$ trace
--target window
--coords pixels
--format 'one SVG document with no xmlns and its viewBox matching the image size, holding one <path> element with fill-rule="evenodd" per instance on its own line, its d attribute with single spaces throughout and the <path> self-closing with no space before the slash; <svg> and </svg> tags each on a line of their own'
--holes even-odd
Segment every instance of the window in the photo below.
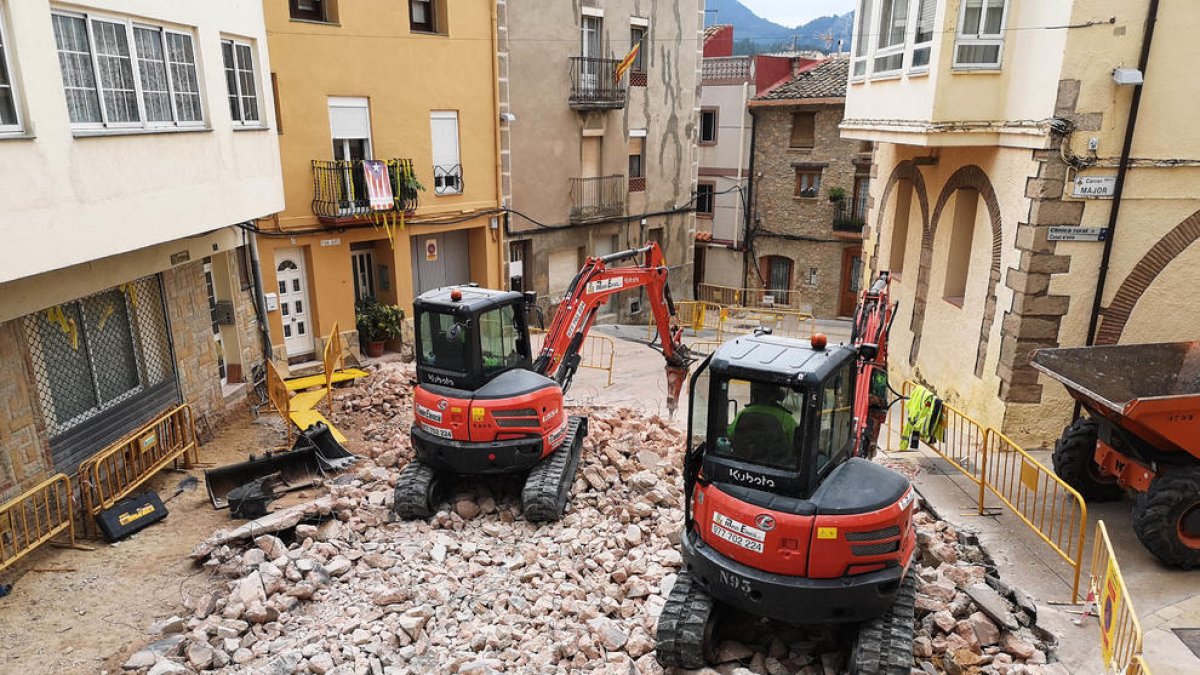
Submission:
<svg viewBox="0 0 1200 675">
<path fill-rule="evenodd" d="M 149 127 L 198 125 L 203 123 L 203 112 L 192 36 L 186 33 L 134 22 L 127 19 L 55 12 L 52 19 L 70 120 L 76 127 Z"/>
<path fill-rule="evenodd" d="M 857 21 L 855 33 L 851 77 L 864 77 L 867 69 L 867 56 L 869 52 L 871 23 L 871 13 L 875 0 L 861 0 L 856 15 Z"/>
<path fill-rule="evenodd" d="M 458 115 L 457 111 L 431 111 L 431 122 L 432 151 L 434 166 L 434 192 L 438 195 L 460 194 L 463 190 L 463 173 L 460 161 Z"/>
<path fill-rule="evenodd" d="M 261 125 L 253 58 L 253 47 L 248 43 L 226 39 L 222 41 L 222 56 L 228 91 L 230 114 L 235 125 Z"/>
<path fill-rule="evenodd" d="M 792 286 L 793 261 L 789 258 L 782 256 L 765 256 L 762 265 L 766 282 L 766 287 L 774 297 L 775 303 L 787 304 L 787 297 Z"/>
<path fill-rule="evenodd" d="M 1000 68 L 1006 15 L 1007 0 L 963 0 L 959 24 L 956 37 L 954 68 L 977 69 Z"/>
<path fill-rule="evenodd" d="M 416 32 L 424 32 L 428 33 L 445 32 L 439 21 L 440 0 L 409 0 L 410 18 L 410 30 Z"/>
<path fill-rule="evenodd" d="M 645 73 L 645 57 L 644 53 L 646 48 L 645 40 L 647 27 L 641 26 L 631 26 L 630 48 L 632 49 L 636 44 L 641 46 L 631 66 L 631 72 L 641 73 Z"/>
<path fill-rule="evenodd" d="M 516 308 L 513 304 L 482 313 L 479 317 L 480 335 L 480 345 L 484 377 L 521 365 L 524 359 L 518 344 L 519 330 L 517 324 Z"/>
<path fill-rule="evenodd" d="M 978 192 L 970 189 L 961 189 L 955 193 L 954 217 L 947 257 L 946 275 L 943 296 L 946 300 L 961 307 L 964 299 L 969 273 L 970 263 L 978 202 Z"/>
<path fill-rule="evenodd" d="M 699 142 L 702 144 L 714 144 L 717 142 L 718 130 L 718 110 L 714 108 L 701 109 L 700 120 L 700 138 Z"/>
<path fill-rule="evenodd" d="M 803 444 L 797 442 L 797 429 L 804 429 L 801 423 L 804 397 L 801 393 L 778 384 L 721 378 L 717 383 L 719 400 L 724 400 L 726 405 L 717 407 L 709 436 L 715 436 L 715 442 L 709 446 L 713 456 L 795 472 L 800 470 Z"/>
<path fill-rule="evenodd" d="M 9 55 L 8 40 L 3 20 L 3 13 L 0 11 L 0 133 L 16 131 L 20 131 L 22 127 L 17 102 L 17 95 L 13 74 L 9 65 L 12 59 Z"/>
<path fill-rule="evenodd" d="M 346 215 L 351 215 L 354 210 L 369 207 L 369 198 L 361 161 L 373 158 L 371 143 L 370 113 L 368 99 L 361 97 L 329 97 L 327 101 L 332 141 L 333 159 L 341 161 L 339 165 L 341 193 L 338 198 L 339 208 Z"/>
<path fill-rule="evenodd" d="M 934 25 L 937 4 L 936 0 L 917 0 L 917 12 L 911 64 L 912 69 L 924 69 L 929 67 L 933 39 Z"/>
<path fill-rule="evenodd" d="M 297 19 L 324 22 L 328 21 L 326 0 L 289 0 L 289 10 L 291 19 Z"/>
<path fill-rule="evenodd" d="M 225 385 L 228 381 L 228 370 L 225 357 L 225 353 L 218 311 L 218 300 L 212 258 L 205 258 L 203 265 L 209 310 L 212 336 L 214 342 L 217 360 L 217 370 L 221 384 Z"/>
<path fill-rule="evenodd" d="M 839 459 L 850 451 L 853 433 L 853 407 L 850 369 L 854 366 L 849 363 L 827 381 L 822 391 L 819 430 L 815 468 L 816 473 L 819 477 Z"/>
<path fill-rule="evenodd" d="M 714 212 L 715 192 L 715 183 L 702 183 L 697 184 L 696 203 L 697 216 L 712 218 Z"/>
<path fill-rule="evenodd" d="M 908 24 L 909 0 L 881 0 L 878 27 L 878 39 L 876 55 L 874 59 L 873 72 L 877 74 L 884 74 L 900 70 L 903 65 L 905 44 Z"/>
<path fill-rule="evenodd" d="M 421 365 L 465 374 L 468 351 L 466 340 L 469 330 L 465 324 L 457 322 L 453 315 L 434 312 L 421 312 L 419 328 L 419 358 Z"/>
<path fill-rule="evenodd" d="M 815 143 L 815 130 L 816 112 L 798 112 L 792 114 L 792 124 L 789 147 L 794 148 L 803 148 L 810 149 L 814 147 Z"/>
<path fill-rule="evenodd" d="M 628 169 L 629 191 L 633 192 L 645 191 L 644 157 L 644 137 L 630 137 L 628 145 Z"/>
<path fill-rule="evenodd" d="M 822 169 L 802 168 L 795 169 L 795 189 L 794 196 L 802 198 L 815 198 L 819 195 L 822 173 Z"/>
<path fill-rule="evenodd" d="M 891 235 L 891 247 L 889 261 L 889 271 L 896 276 L 902 273 L 905 260 L 911 210 L 913 189 L 911 181 L 901 180 L 896 185 L 896 195 L 895 212 L 892 220 L 893 224 Z"/>
</svg>

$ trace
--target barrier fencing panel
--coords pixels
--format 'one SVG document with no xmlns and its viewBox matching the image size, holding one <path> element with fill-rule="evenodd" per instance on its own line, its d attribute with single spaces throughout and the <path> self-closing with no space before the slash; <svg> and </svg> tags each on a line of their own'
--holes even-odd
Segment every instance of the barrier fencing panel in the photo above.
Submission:
<svg viewBox="0 0 1200 675">
<path fill-rule="evenodd" d="M 725 306 L 736 306 L 766 308 L 784 308 L 796 306 L 801 296 L 799 289 L 768 289 L 752 287 L 731 287 L 702 283 L 697 286 L 697 299 Z"/>
<path fill-rule="evenodd" d="M 64 531 L 69 533 L 70 543 L 74 545 L 75 539 L 73 497 L 70 477 L 60 473 L 46 480 L 6 503 L 0 506 L 0 571 L 5 570 L 17 561 Z"/>
<path fill-rule="evenodd" d="M 1151 675 L 1151 672 L 1141 655 L 1135 655 L 1132 660 L 1130 666 L 1126 671 L 1126 675 Z"/>
<path fill-rule="evenodd" d="M 1103 520 L 1097 522 L 1091 561 L 1089 587 L 1096 603 L 1101 633 L 1101 647 L 1104 664 L 1108 673 L 1120 673 L 1149 672 L 1139 655 L 1142 651 L 1143 633 L 1111 544 Z"/>
<path fill-rule="evenodd" d="M 606 387 L 612 385 L 615 356 L 615 343 L 610 337 L 601 335 L 588 334 L 580 347 L 580 367 L 607 371 L 607 380 Z M 545 338 L 545 330 L 530 327 L 531 351 L 536 356 L 543 349 Z"/>
<path fill-rule="evenodd" d="M 341 369 L 344 363 L 343 350 L 343 343 L 337 322 L 332 325 L 330 336 L 326 342 L 323 353 L 323 359 L 325 399 L 327 414 L 332 421 L 333 411 L 332 405 L 333 397 L 332 392 L 333 376 L 336 371 Z"/>
<path fill-rule="evenodd" d="M 815 319 L 807 313 L 780 309 L 767 309 L 729 306 L 723 308 L 718 338 L 722 339 L 751 333 L 759 327 L 770 328 L 773 335 L 799 339 L 810 339 L 815 329 Z"/>
<path fill-rule="evenodd" d="M 983 485 L 1006 505 L 1047 544 L 1075 570 L 1072 588 L 1072 602 L 1078 598 L 1086 534 L 1087 508 L 1083 497 L 1046 467 L 1000 432 L 988 427 L 985 445 L 983 475 Z M 985 506 L 985 492 L 981 486 L 979 504 L 981 514 Z"/>
<path fill-rule="evenodd" d="M 106 448 L 84 462 L 79 469 L 85 526 L 90 518 L 120 501 L 160 470 L 182 458 L 185 466 L 191 465 L 187 453 L 192 452 L 192 461 L 197 459 L 193 416 L 189 405 L 184 404 L 164 413 L 121 441 Z"/>
<path fill-rule="evenodd" d="M 981 514 L 985 512 L 987 491 L 991 492 L 1074 569 L 1071 602 L 1080 598 L 1079 588 L 1086 534 L 1087 512 L 1083 498 L 1055 474 L 997 430 L 983 425 L 953 406 L 943 402 L 947 422 L 944 440 L 936 442 L 925 441 L 925 445 L 957 469 L 978 487 L 978 509 Z M 888 415 L 888 451 L 895 437 L 904 448 L 903 432 L 893 436 L 892 418 Z M 906 401 L 917 385 L 910 380 L 903 383 L 902 392 Z M 902 409 L 900 419 L 905 419 Z"/>
</svg>

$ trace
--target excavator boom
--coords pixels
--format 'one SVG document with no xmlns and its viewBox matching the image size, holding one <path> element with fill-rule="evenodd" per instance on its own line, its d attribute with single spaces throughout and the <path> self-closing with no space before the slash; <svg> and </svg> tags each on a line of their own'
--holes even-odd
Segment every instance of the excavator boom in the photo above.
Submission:
<svg viewBox="0 0 1200 675">
<path fill-rule="evenodd" d="M 856 311 L 852 328 L 851 342 L 859 355 L 854 403 L 855 435 L 858 455 L 868 457 L 873 454 L 873 446 L 878 437 L 879 429 L 887 410 L 887 399 L 888 337 L 896 307 L 890 299 L 890 274 L 884 270 L 868 290 L 864 291 Z"/>
<path fill-rule="evenodd" d="M 675 320 L 675 309 L 667 279 L 667 267 L 661 251 L 656 243 L 652 242 L 643 247 L 587 259 L 583 267 L 571 283 L 549 327 L 543 348 L 533 364 L 533 370 L 557 380 L 566 392 L 580 363 L 580 348 L 594 321 L 598 309 L 614 295 L 631 289 L 645 288 L 667 364 L 668 408 L 673 414 L 692 358 L 682 343 L 682 332 Z M 614 264 L 633 259 L 644 256 L 642 265 L 609 268 Z"/>
</svg>

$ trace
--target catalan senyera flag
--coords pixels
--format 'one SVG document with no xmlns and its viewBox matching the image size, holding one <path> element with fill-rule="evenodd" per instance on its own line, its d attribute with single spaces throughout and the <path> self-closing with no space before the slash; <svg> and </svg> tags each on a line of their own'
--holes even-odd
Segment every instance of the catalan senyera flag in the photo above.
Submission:
<svg viewBox="0 0 1200 675">
<path fill-rule="evenodd" d="M 614 83 L 619 83 L 625 73 L 633 64 L 640 50 L 641 42 L 637 42 L 617 66 L 614 76 Z"/>
</svg>

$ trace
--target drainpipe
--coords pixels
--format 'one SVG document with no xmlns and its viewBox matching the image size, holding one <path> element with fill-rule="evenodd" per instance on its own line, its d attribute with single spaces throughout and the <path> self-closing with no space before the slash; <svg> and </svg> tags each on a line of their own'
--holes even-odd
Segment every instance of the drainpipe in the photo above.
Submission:
<svg viewBox="0 0 1200 675">
<path fill-rule="evenodd" d="M 736 168 L 736 185 L 741 189 L 743 176 L 742 168 L 745 161 L 745 151 L 746 129 L 744 117 L 747 107 L 749 82 L 744 82 L 742 86 L 742 99 L 739 111 L 742 116 L 742 123 L 739 130 L 738 147 L 738 158 Z M 740 214 L 744 220 L 745 210 L 745 196 L 739 193 L 736 205 L 735 214 Z M 739 242 L 739 238 L 735 230 L 734 237 L 734 243 L 735 249 Z M 737 215 L 734 217 L 736 223 Z"/>
<path fill-rule="evenodd" d="M 498 2 L 489 2 L 491 12 L 492 44 L 493 119 L 495 133 L 494 149 L 495 157 L 495 185 L 497 206 L 508 207 L 503 192 L 502 146 L 500 120 L 501 109 L 499 67 Z M 503 231 L 497 221 L 497 227 L 489 232 L 489 236 L 494 234 L 496 242 L 499 283 L 499 288 L 503 289 L 507 288 L 506 258 L 504 250 L 504 240 Z M 489 229 L 492 222 L 498 220 L 498 214 L 489 218 Z"/>
<path fill-rule="evenodd" d="M 1085 346 L 1094 346 L 1101 312 L 1103 297 L 1110 266 L 1111 255 L 1115 241 L 1124 188 L 1140 106 L 1144 84 L 1135 85 L 1132 97 L 1121 156 L 1115 183 L 1113 202 L 1110 212 L 1107 234 L 1104 245 L 1087 332 Z M 1139 63 L 1139 68 L 1145 80 L 1153 37 L 1158 14 L 1159 0 L 1150 0 Z M 1078 418 L 1081 410 L 1081 404 L 1077 402 L 1075 406 L 1074 418 Z"/>
<path fill-rule="evenodd" d="M 745 234 L 743 238 L 743 263 L 742 288 L 748 288 L 748 272 L 750 264 L 757 264 L 757 261 L 750 260 L 751 252 L 751 230 L 753 226 L 753 215 L 757 208 L 757 202 L 754 191 L 756 179 L 755 172 L 756 134 L 758 119 L 753 110 L 747 107 L 751 117 L 749 172 L 746 188 L 745 197 L 747 204 L 744 215 L 745 226 Z"/>
<path fill-rule="evenodd" d="M 248 246 L 251 263 L 252 274 L 254 287 L 256 312 L 261 336 L 261 344 L 264 363 L 272 360 L 272 350 L 264 291 L 262 279 L 256 233 L 250 232 L 248 236 Z"/>
</svg>

